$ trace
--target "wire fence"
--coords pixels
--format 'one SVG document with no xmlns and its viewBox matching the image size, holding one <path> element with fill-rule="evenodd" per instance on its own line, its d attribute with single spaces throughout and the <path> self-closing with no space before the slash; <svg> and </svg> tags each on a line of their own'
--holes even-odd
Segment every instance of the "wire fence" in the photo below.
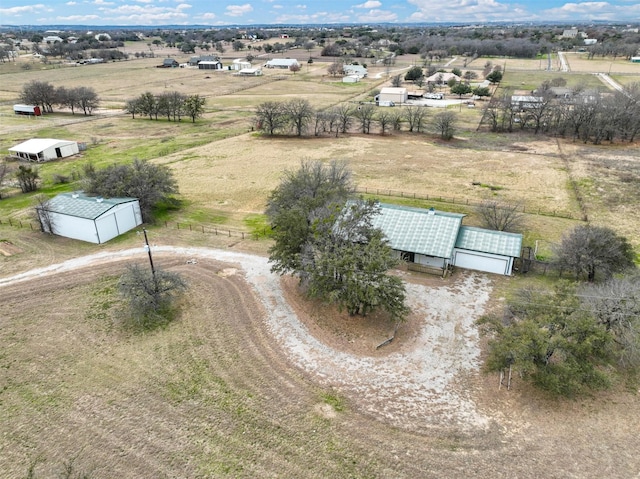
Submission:
<svg viewBox="0 0 640 479">
<path fill-rule="evenodd" d="M 157 225 L 168 229 L 172 229 L 195 232 L 205 234 L 218 236 L 233 237 L 244 239 L 258 239 L 268 237 L 271 230 L 267 227 L 251 232 L 231 229 L 218 225 L 207 225 L 199 223 L 173 222 L 166 221 Z M 13 219 L 0 219 L 0 225 L 10 226 L 16 228 L 27 228 L 33 231 L 38 231 L 41 229 L 39 223 L 33 221 Z"/>
<path fill-rule="evenodd" d="M 375 196 L 381 196 L 421 200 L 442 203 L 475 207 L 480 207 L 484 203 L 463 198 L 458 198 L 454 196 L 433 195 L 402 191 L 383 188 L 357 187 L 355 192 Z M 517 210 L 527 214 L 556 217 L 566 219 L 581 219 L 581 214 L 568 212 L 563 210 L 543 210 L 539 208 L 528 207 L 523 204 L 517 206 Z"/>
</svg>

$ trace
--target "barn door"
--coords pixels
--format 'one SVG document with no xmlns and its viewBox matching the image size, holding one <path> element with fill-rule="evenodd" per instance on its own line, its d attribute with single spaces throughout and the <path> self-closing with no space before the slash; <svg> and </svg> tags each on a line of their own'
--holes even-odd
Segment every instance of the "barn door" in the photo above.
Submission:
<svg viewBox="0 0 640 479">
<path fill-rule="evenodd" d="M 59 148 L 55 148 L 56 156 L 58 158 L 62 158 L 61 149 Z"/>
</svg>

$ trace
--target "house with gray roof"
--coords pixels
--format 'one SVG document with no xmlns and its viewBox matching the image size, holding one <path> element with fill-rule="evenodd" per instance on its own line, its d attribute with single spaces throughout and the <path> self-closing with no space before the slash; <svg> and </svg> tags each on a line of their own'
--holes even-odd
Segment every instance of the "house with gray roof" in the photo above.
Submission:
<svg viewBox="0 0 640 479">
<path fill-rule="evenodd" d="M 387 238 L 392 249 L 405 261 L 410 265 L 417 265 L 428 268 L 437 268 L 445 274 L 451 267 L 457 267 L 499 274 L 508 275 L 512 273 L 515 258 L 520 257 L 522 245 L 522 235 L 461 225 L 465 215 L 428 209 L 407 207 L 380 203 L 380 213 L 372 219 L 373 226 L 381 229 Z"/>
<path fill-rule="evenodd" d="M 83 192 L 61 193 L 51 199 L 44 205 L 37 208 L 45 232 L 74 239 L 100 244 L 110 240 L 142 224 L 142 217 L 138 200 L 134 198 L 107 198 L 87 196 Z"/>
</svg>

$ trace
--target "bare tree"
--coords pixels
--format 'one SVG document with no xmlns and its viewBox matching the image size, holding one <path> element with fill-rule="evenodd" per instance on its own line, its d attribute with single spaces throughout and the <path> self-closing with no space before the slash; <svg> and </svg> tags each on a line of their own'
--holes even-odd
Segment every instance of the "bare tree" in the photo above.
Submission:
<svg viewBox="0 0 640 479">
<path fill-rule="evenodd" d="M 93 88 L 87 87 L 81 86 L 83 87 L 78 87 L 71 90 L 72 94 L 76 101 L 77 106 L 82 109 L 85 115 L 91 115 L 93 110 L 99 105 L 99 99 L 97 94 Z"/>
<path fill-rule="evenodd" d="M 577 279 L 585 276 L 589 282 L 593 282 L 598 272 L 607 279 L 615 273 L 624 270 L 633 266 L 634 255 L 633 249 L 625 237 L 618 236 L 611 228 L 587 225 L 580 225 L 575 228 L 564 237 L 559 245 L 554 248 L 555 262 L 559 268 L 572 271 Z"/>
<path fill-rule="evenodd" d="M 371 125 L 375 114 L 375 107 L 370 104 L 363 104 L 358 106 L 354 112 L 354 116 L 360 123 L 360 128 L 362 133 L 369 134 Z"/>
<path fill-rule="evenodd" d="M 400 87 L 402 84 L 402 77 L 399 73 L 398 75 L 394 76 L 391 81 L 393 87 Z"/>
<path fill-rule="evenodd" d="M 15 174 L 16 178 L 23 193 L 27 193 L 35 191 L 38 187 L 39 173 L 37 167 L 31 166 L 20 165 L 17 170 Z"/>
<path fill-rule="evenodd" d="M 258 130 L 264 131 L 271 136 L 275 135 L 280 130 L 286 125 L 288 119 L 283 102 L 268 101 L 260 104 L 256 110 L 256 117 L 255 122 Z"/>
<path fill-rule="evenodd" d="M 433 122 L 435 130 L 440 134 L 441 138 L 448 141 L 453 138 L 455 130 L 456 116 L 453 112 L 447 111 L 435 115 Z"/>
<path fill-rule="evenodd" d="M 488 228 L 500 231 L 508 231 L 515 232 L 522 228 L 524 220 L 524 215 L 521 210 L 521 204 L 507 204 L 492 200 L 484 200 L 476 209 L 476 210 L 481 219 L 484 226 Z"/>
<path fill-rule="evenodd" d="M 2 197 L 2 189 L 3 183 L 6 177 L 8 177 L 12 172 L 7 162 L 3 160 L 0 164 L 0 200 Z"/>
<path fill-rule="evenodd" d="M 171 320 L 175 312 L 175 299 L 188 287 L 179 274 L 159 269 L 148 270 L 135 264 L 128 266 L 126 272 L 121 276 L 119 286 L 120 293 L 128 302 L 131 313 L 131 319 L 136 327 L 143 329 L 149 329 L 167 322 Z"/>
<path fill-rule="evenodd" d="M 348 132 L 351 125 L 353 110 L 348 104 L 344 103 L 338 106 L 336 110 L 337 111 L 340 130 L 340 132 L 344 134 Z"/>
<path fill-rule="evenodd" d="M 640 274 L 637 270 L 631 274 L 618 278 L 613 278 L 601 284 L 591 284 L 585 287 L 580 293 L 584 303 L 589 309 L 594 317 L 612 334 L 614 341 L 618 347 L 616 351 L 620 365 L 624 367 L 635 368 L 640 366 Z"/>
<path fill-rule="evenodd" d="M 344 74 L 344 65 L 342 61 L 337 60 L 332 63 L 331 63 L 327 69 L 327 72 L 333 77 Z"/>
<path fill-rule="evenodd" d="M 34 216 L 40 226 L 40 231 L 51 234 L 55 234 L 55 229 L 54 219 L 49 207 L 50 198 L 43 194 L 38 194 L 33 198 L 34 202 Z"/>
<path fill-rule="evenodd" d="M 411 132 L 421 132 L 424 127 L 424 122 L 426 118 L 427 114 L 426 108 L 419 106 L 410 106 L 405 108 L 404 109 L 404 116 L 408 123 L 410 133 Z"/>
<path fill-rule="evenodd" d="M 387 109 L 383 109 L 378 112 L 376 119 L 379 125 L 380 125 L 381 135 L 385 135 L 385 134 L 390 127 L 392 122 L 392 114 Z"/>
<path fill-rule="evenodd" d="M 308 100 L 304 99 L 293 99 L 284 104 L 285 113 L 297 136 L 302 136 L 306 131 L 309 123 L 313 117 L 314 111 Z"/>
</svg>

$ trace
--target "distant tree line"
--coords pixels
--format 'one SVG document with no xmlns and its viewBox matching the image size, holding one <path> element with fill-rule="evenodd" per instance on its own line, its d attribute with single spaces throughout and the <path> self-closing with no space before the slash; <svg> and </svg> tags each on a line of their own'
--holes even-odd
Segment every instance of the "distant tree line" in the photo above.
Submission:
<svg viewBox="0 0 640 479">
<path fill-rule="evenodd" d="M 20 96 L 20 101 L 26 104 L 37 105 L 41 107 L 42 112 L 48 113 L 52 113 L 54 105 L 64 107 L 68 107 L 74 115 L 76 110 L 82 110 L 85 115 L 91 115 L 94 109 L 98 107 L 99 103 L 99 99 L 97 94 L 93 88 L 83 86 L 74 88 L 56 87 L 48 82 L 38 81 L 31 81 L 23 86 Z"/>
<path fill-rule="evenodd" d="M 143 117 L 147 117 L 151 120 L 166 117 L 168 121 L 181 121 L 183 116 L 190 118 L 193 122 L 204 114 L 204 106 L 206 99 L 197 94 L 193 95 L 185 95 L 176 91 L 155 95 L 150 92 L 145 92 L 138 97 L 127 101 L 124 110 L 131 114 L 135 120 L 136 115 Z"/>
<path fill-rule="evenodd" d="M 543 85 L 530 96 L 520 100 L 514 98 L 511 90 L 505 90 L 500 94 L 493 97 L 486 107 L 483 122 L 494 132 L 510 132 L 516 130 L 530 130 L 534 132 L 560 136 L 597 144 L 607 141 L 612 142 L 617 139 L 624 141 L 633 142 L 640 131 L 640 82 L 625 86 L 623 90 L 612 94 L 581 88 L 574 88 L 558 97 L 550 83 Z"/>
<path fill-rule="evenodd" d="M 314 136 L 347 134 L 356 130 L 364 134 L 370 134 L 373 127 L 377 126 L 383 135 L 390 131 L 400 131 L 405 127 L 411 132 L 423 132 L 429 127 L 431 131 L 438 133 L 445 140 L 451 139 L 455 131 L 456 115 L 449 110 L 437 114 L 428 122 L 428 109 L 421 106 L 411 106 L 400 108 L 377 107 L 369 102 L 356 105 L 342 104 L 326 110 L 316 110 L 305 99 L 294 99 L 285 102 L 267 101 L 257 106 L 254 121 L 255 128 L 268 136 L 292 134 L 296 136 L 303 136 L 313 132 Z"/>
</svg>

